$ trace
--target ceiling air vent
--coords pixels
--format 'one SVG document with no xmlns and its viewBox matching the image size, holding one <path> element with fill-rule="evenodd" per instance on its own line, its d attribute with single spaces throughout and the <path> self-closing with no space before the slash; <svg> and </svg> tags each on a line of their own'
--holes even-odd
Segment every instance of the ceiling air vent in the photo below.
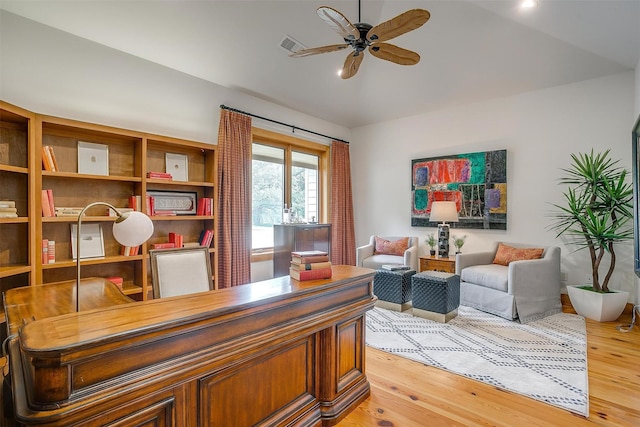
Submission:
<svg viewBox="0 0 640 427">
<path fill-rule="evenodd" d="M 305 49 L 307 48 L 299 42 L 288 35 L 286 35 L 282 40 L 280 43 L 280 47 L 289 53 L 294 53 L 300 50 Z"/>
</svg>

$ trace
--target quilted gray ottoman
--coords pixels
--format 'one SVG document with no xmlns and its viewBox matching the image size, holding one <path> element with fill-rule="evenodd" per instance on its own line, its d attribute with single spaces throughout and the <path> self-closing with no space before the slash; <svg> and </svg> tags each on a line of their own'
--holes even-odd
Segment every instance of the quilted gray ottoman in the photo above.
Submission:
<svg viewBox="0 0 640 427">
<path fill-rule="evenodd" d="M 393 271 L 381 269 L 376 271 L 373 282 L 373 292 L 378 298 L 376 306 L 396 311 L 404 311 L 411 307 L 412 291 L 411 280 L 412 276 L 416 274 L 416 271 L 411 269 L 407 270 L 399 270 Z"/>
<path fill-rule="evenodd" d="M 445 323 L 457 316 L 457 311 L 460 301 L 460 279 L 458 275 L 443 272 L 431 271 L 426 271 L 414 275 L 412 278 L 412 294 L 413 314 L 422 317 L 439 322 Z"/>
</svg>

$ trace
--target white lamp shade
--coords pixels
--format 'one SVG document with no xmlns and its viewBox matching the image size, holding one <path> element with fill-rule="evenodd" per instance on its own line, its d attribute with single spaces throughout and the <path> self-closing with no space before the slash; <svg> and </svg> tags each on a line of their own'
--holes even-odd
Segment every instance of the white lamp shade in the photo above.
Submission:
<svg viewBox="0 0 640 427">
<path fill-rule="evenodd" d="M 459 220 L 458 215 L 456 203 L 453 201 L 434 201 L 432 203 L 430 215 L 429 220 L 436 222 L 456 222 Z"/>
<path fill-rule="evenodd" d="M 141 245 L 152 236 L 154 229 L 153 223 L 147 215 L 137 211 L 134 211 L 123 214 L 121 219 L 113 225 L 113 233 L 114 237 L 121 245 L 135 247 Z"/>
</svg>

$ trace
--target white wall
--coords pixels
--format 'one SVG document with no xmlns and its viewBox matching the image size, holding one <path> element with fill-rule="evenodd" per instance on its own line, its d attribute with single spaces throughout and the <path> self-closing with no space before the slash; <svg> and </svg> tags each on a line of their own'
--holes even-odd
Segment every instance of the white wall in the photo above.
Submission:
<svg viewBox="0 0 640 427">
<path fill-rule="evenodd" d="M 630 169 L 630 126 L 634 118 L 634 72 L 627 73 L 481 103 L 429 113 L 354 129 L 351 150 L 357 245 L 365 244 L 370 234 L 403 235 L 417 235 L 420 239 L 420 254 L 426 253 L 425 236 L 436 229 L 410 226 L 411 186 L 411 160 L 425 157 L 490 150 L 507 149 L 508 199 L 508 227 L 506 231 L 472 230 L 453 230 L 451 234 L 468 234 L 463 251 L 469 252 L 488 249 L 494 241 L 501 240 L 546 245 L 559 245 L 563 249 L 562 270 L 568 273 L 568 283 L 583 282 L 589 267 L 588 255 L 583 252 L 574 253 L 574 248 L 568 248 L 547 229 L 551 222 L 547 216 L 552 207 L 549 203 L 561 203 L 561 187 L 556 184 L 561 174 L 560 168 L 568 166 L 571 153 L 610 149 L 612 158 L 621 159 L 621 165 Z M 611 282 L 613 288 L 633 290 L 632 243 L 618 250 L 618 269 Z"/>
<path fill-rule="evenodd" d="M 170 69 L 49 27 L 7 12 L 0 10 L 0 99 L 35 112 L 124 128 L 216 144 L 219 118 L 219 105 L 221 104 L 346 140 L 351 139 L 349 129 L 271 103 Z M 280 128 L 262 120 L 254 119 L 254 126 L 277 130 L 286 134 L 290 129 Z M 296 136 L 327 143 L 297 129 Z"/>
<path fill-rule="evenodd" d="M 636 65 L 635 72 L 635 110 L 636 116 L 640 115 L 640 59 Z"/>
<path fill-rule="evenodd" d="M 640 59 L 636 65 L 635 72 L 635 113 L 634 117 L 640 117 Z M 640 304 L 640 280 L 637 276 L 635 282 L 636 295 L 635 304 Z M 640 225 L 640 219 L 635 217 L 636 224 Z"/>
</svg>

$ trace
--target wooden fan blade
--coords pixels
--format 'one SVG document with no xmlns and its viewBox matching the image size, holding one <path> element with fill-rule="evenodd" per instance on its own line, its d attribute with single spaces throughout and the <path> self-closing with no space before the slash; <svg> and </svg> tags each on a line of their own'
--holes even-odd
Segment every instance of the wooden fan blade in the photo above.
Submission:
<svg viewBox="0 0 640 427">
<path fill-rule="evenodd" d="M 378 58 L 396 63 L 402 65 L 414 65 L 418 63 L 421 57 L 415 52 L 387 43 L 377 43 L 369 46 L 369 52 Z"/>
<path fill-rule="evenodd" d="M 426 10 L 422 9 L 412 9 L 401 14 L 391 19 L 373 27 L 369 30 L 366 37 L 368 40 L 377 42 L 386 41 L 418 28 L 428 21 L 430 17 L 430 13 Z"/>
<path fill-rule="evenodd" d="M 317 9 L 317 13 L 323 21 L 324 21 L 335 31 L 342 37 L 349 40 L 358 40 L 360 37 L 360 32 L 347 18 L 338 11 L 330 7 L 322 6 Z"/>
<path fill-rule="evenodd" d="M 355 75 L 357 72 L 364 57 L 364 51 L 360 52 L 355 52 L 347 56 L 344 66 L 340 75 L 342 79 L 347 79 Z"/>
<path fill-rule="evenodd" d="M 290 57 L 304 57 L 324 53 L 332 52 L 344 49 L 350 46 L 346 44 L 340 44 L 338 45 L 330 45 L 319 47 L 304 49 L 289 54 Z"/>
</svg>

